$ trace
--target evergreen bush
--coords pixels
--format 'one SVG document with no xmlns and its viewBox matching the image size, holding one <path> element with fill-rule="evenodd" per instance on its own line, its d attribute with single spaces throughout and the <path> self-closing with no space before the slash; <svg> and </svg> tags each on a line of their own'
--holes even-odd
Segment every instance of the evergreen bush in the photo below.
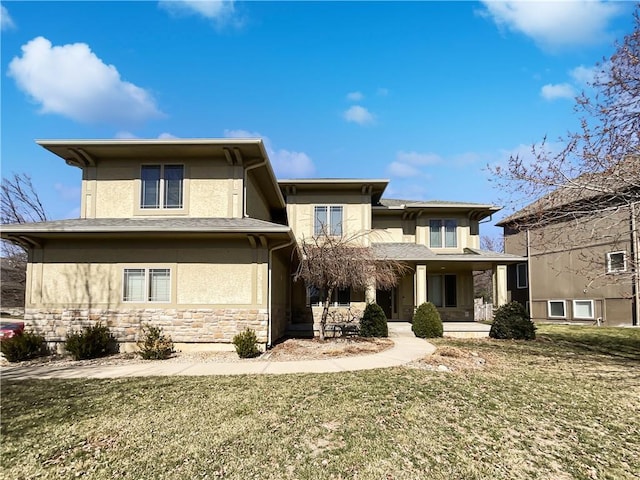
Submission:
<svg viewBox="0 0 640 480">
<path fill-rule="evenodd" d="M 148 324 L 142 327 L 142 337 L 137 343 L 140 352 L 138 352 L 143 359 L 152 360 L 160 360 L 169 358 L 174 351 L 173 347 L 173 343 L 170 337 L 163 335 L 162 329 Z"/>
<path fill-rule="evenodd" d="M 261 355 L 257 345 L 257 338 L 254 330 L 248 328 L 244 331 L 234 336 L 233 341 L 237 354 L 241 358 L 252 358 Z"/>
<path fill-rule="evenodd" d="M 388 328 L 386 315 L 381 307 L 375 303 L 369 303 L 366 307 L 363 313 L 363 316 L 360 322 L 360 328 L 359 332 L 361 337 L 388 337 Z"/>
<path fill-rule="evenodd" d="M 118 347 L 117 342 L 111 333 L 108 327 L 99 322 L 95 325 L 90 327 L 84 327 L 81 332 L 72 332 L 68 334 L 65 343 L 65 349 L 72 355 L 75 360 L 97 358 L 117 351 Z"/>
<path fill-rule="evenodd" d="M 443 324 L 439 313 L 435 306 L 430 301 L 422 304 L 417 308 L 412 320 L 412 330 L 417 337 L 424 338 L 428 338 L 443 337 Z"/>
<path fill-rule="evenodd" d="M 529 315 L 522 304 L 514 301 L 513 302 L 503 305 L 496 310 L 489 335 L 491 338 L 502 339 L 531 340 L 535 339 L 535 332 L 536 328 Z"/>
<path fill-rule="evenodd" d="M 31 359 L 36 357 L 48 355 L 49 352 L 45 345 L 45 340 L 43 336 L 28 332 L 21 332 L 10 338 L 5 339 L 0 342 L 0 350 L 9 362 L 18 362 Z"/>
</svg>

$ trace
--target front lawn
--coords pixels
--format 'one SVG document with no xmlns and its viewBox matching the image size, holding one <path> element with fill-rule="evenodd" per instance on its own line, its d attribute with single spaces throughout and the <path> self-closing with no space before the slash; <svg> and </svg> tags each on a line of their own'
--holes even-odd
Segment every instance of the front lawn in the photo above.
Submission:
<svg viewBox="0 0 640 480">
<path fill-rule="evenodd" d="M 640 470 L 640 330 L 542 326 L 535 342 L 442 339 L 434 342 L 445 349 L 467 352 L 485 360 L 484 367 L 443 372 L 407 367 L 351 373 L 274 376 L 133 378 L 110 380 L 54 380 L 1 382 L 1 478 L 182 479 L 250 478 L 297 479 L 335 478 L 382 479 L 633 479 Z"/>
</svg>

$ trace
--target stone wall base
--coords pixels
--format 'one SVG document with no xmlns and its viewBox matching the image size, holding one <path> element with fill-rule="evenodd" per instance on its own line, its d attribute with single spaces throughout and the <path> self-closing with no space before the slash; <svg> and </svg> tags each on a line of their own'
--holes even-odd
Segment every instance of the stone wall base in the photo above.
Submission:
<svg viewBox="0 0 640 480">
<path fill-rule="evenodd" d="M 26 308 L 24 318 L 26 327 L 44 336 L 48 342 L 63 342 L 69 332 L 78 331 L 87 326 L 92 326 L 99 322 L 109 327 L 111 332 L 120 344 L 135 343 L 139 338 L 142 326 L 147 324 L 162 328 L 164 334 L 170 336 L 175 344 L 193 345 L 198 344 L 227 344 L 232 347 L 231 342 L 236 334 L 249 328 L 255 331 L 259 344 L 267 344 L 268 318 L 268 309 L 244 309 L 240 308 L 226 309 L 163 309 L 159 308 L 135 309 L 48 309 Z"/>
</svg>

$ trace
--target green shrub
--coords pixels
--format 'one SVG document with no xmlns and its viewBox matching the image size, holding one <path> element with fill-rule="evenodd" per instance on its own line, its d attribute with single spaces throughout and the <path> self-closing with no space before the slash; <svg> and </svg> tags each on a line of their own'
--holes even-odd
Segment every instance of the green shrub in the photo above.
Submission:
<svg viewBox="0 0 640 480">
<path fill-rule="evenodd" d="M 140 356 L 144 359 L 151 360 L 160 360 L 169 358 L 174 351 L 173 347 L 173 343 L 170 337 L 162 334 L 162 329 L 148 324 L 142 327 L 142 339 L 137 342 Z"/>
<path fill-rule="evenodd" d="M 0 342 L 0 350 L 9 362 L 18 362 L 50 354 L 46 347 L 44 337 L 30 332 L 22 332 L 10 338 L 5 339 Z"/>
<path fill-rule="evenodd" d="M 254 330 L 248 328 L 244 331 L 234 336 L 233 341 L 237 354 L 241 358 L 252 358 L 261 354 L 257 346 L 257 338 Z"/>
<path fill-rule="evenodd" d="M 503 305 L 496 310 L 489 335 L 491 338 L 502 339 L 507 339 L 530 340 L 535 339 L 535 332 L 536 328 L 525 309 L 520 303 L 514 301 L 510 303 Z"/>
<path fill-rule="evenodd" d="M 388 328 L 386 315 L 381 307 L 375 303 L 369 303 L 366 307 L 363 313 L 363 316 L 360 322 L 360 336 L 367 337 L 388 337 Z"/>
<path fill-rule="evenodd" d="M 110 332 L 108 327 L 99 322 L 91 327 L 84 327 L 81 332 L 73 332 L 67 335 L 65 346 L 66 351 L 70 353 L 75 360 L 89 359 L 104 356 L 108 354 L 116 352 L 118 346 L 116 340 Z"/>
<path fill-rule="evenodd" d="M 427 302 L 420 305 L 414 314 L 412 321 L 412 330 L 417 337 L 424 338 L 428 338 L 443 337 L 443 324 L 439 313 L 435 306 L 430 302 Z"/>
</svg>

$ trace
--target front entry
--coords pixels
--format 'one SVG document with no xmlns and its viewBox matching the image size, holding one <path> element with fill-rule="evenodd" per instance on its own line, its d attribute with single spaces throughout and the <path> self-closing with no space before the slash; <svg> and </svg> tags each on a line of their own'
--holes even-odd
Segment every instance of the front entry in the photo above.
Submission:
<svg viewBox="0 0 640 480">
<path fill-rule="evenodd" d="M 393 290 L 376 290 L 376 302 L 383 310 L 387 319 L 392 319 L 393 311 Z"/>
</svg>

